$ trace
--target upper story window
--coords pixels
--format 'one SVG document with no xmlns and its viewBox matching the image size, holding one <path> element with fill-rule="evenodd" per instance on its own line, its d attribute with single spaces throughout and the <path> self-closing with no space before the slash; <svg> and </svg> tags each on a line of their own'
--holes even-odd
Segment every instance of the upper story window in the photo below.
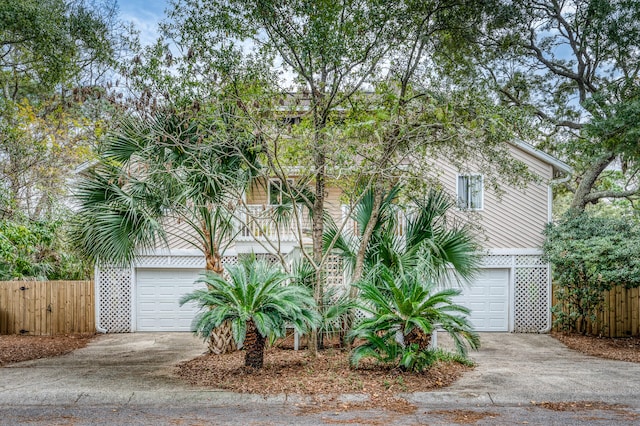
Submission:
<svg viewBox="0 0 640 426">
<path fill-rule="evenodd" d="M 286 185 L 279 179 L 269 179 L 268 204 L 271 205 L 278 205 L 290 203 L 291 199 L 288 193 L 288 187 L 290 188 L 293 184 L 293 179 L 287 179 L 288 185 Z"/>
<path fill-rule="evenodd" d="M 458 208 L 466 210 L 482 210 L 484 206 L 483 205 L 484 200 L 483 193 L 483 176 L 478 174 L 468 174 L 466 175 L 458 175 L 457 182 L 457 196 Z"/>
</svg>

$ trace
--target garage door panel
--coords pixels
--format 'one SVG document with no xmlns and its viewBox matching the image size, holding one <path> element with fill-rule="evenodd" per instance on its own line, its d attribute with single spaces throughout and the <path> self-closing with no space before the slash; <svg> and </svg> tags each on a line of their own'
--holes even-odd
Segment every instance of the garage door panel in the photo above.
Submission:
<svg viewBox="0 0 640 426">
<path fill-rule="evenodd" d="M 200 276 L 200 270 L 192 269 L 138 269 L 136 275 L 136 311 L 137 315 L 136 326 L 137 331 L 190 331 L 192 321 L 198 310 L 197 304 L 191 303 L 180 306 L 179 302 L 180 298 L 196 289 L 205 288 L 204 284 L 195 282 Z"/>
<path fill-rule="evenodd" d="M 494 296 L 506 296 L 507 294 L 507 288 L 505 287 L 498 287 L 498 285 L 495 285 L 489 288 L 489 295 Z"/>
<path fill-rule="evenodd" d="M 463 288 L 462 294 L 454 299 L 455 302 L 470 309 L 469 319 L 471 323 L 477 331 L 509 331 L 509 269 L 483 269 L 469 286 Z"/>
</svg>

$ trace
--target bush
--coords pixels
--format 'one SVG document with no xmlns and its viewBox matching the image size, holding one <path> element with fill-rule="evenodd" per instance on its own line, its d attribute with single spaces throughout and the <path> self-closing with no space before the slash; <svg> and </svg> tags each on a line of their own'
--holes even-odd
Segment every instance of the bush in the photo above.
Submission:
<svg viewBox="0 0 640 426">
<path fill-rule="evenodd" d="M 586 333 L 587 320 L 595 321 L 597 312 L 603 305 L 603 292 L 617 285 L 633 288 L 640 286 L 640 230 L 636 224 L 617 218 L 594 217 L 586 213 L 576 215 L 569 215 L 557 224 L 548 226 L 545 232 L 546 240 L 543 247 L 546 258 L 552 265 L 558 303 L 551 309 L 556 317 L 554 324 L 567 331 Z"/>
<path fill-rule="evenodd" d="M 0 280 L 27 279 L 33 279 L 52 280 L 57 279 L 80 280 L 91 276 L 89 264 L 65 244 L 63 236 L 64 232 L 63 222 L 57 221 L 47 221 L 9 220 L 0 220 Z"/>
<path fill-rule="evenodd" d="M 395 274 L 383 264 L 368 273 L 367 277 L 356 285 L 360 291 L 361 308 L 370 315 L 356 324 L 350 334 L 351 338 L 363 339 L 364 343 L 354 349 L 351 356 L 351 362 L 356 368 L 361 359 L 368 357 L 375 359 L 379 362 L 410 371 L 421 371 L 430 366 L 436 359 L 429 347 L 431 336 L 437 324 L 451 336 L 460 355 L 466 355 L 467 345 L 473 349 L 479 348 L 479 339 L 467 318 L 469 310 L 453 302 L 453 298 L 461 293 L 459 289 L 439 289 L 434 281 L 414 270 L 403 274 Z"/>
</svg>

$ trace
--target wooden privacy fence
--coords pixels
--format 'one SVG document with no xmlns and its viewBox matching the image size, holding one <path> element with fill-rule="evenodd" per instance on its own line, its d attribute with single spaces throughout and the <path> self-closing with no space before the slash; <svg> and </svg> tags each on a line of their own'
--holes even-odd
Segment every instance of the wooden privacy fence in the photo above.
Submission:
<svg viewBox="0 0 640 426">
<path fill-rule="evenodd" d="M 587 333 L 594 335 L 600 335 L 608 337 L 640 336 L 640 289 L 636 288 L 632 289 L 627 289 L 622 286 L 617 286 L 608 291 L 604 292 L 604 303 L 601 310 L 597 315 L 596 322 L 588 321 L 587 328 Z M 554 296 L 553 305 L 557 303 Z"/>
<path fill-rule="evenodd" d="M 0 334 L 51 335 L 85 333 L 95 333 L 95 302 L 93 281 L 9 281 L 0 283 Z"/>
</svg>

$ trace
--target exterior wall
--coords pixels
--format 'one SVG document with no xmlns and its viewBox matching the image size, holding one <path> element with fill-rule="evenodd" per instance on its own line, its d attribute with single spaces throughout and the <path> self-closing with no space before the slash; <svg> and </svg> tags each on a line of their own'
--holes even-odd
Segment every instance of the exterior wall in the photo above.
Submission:
<svg viewBox="0 0 640 426">
<path fill-rule="evenodd" d="M 342 205 L 341 198 L 342 192 L 340 188 L 334 187 L 327 188 L 326 204 L 326 208 L 335 221 L 339 224 L 342 219 Z"/>
<path fill-rule="evenodd" d="M 265 178 L 260 178 L 254 180 L 251 184 L 250 188 L 247 192 L 246 197 L 246 203 L 250 205 L 268 205 L 267 183 Z"/>
<path fill-rule="evenodd" d="M 509 270 L 509 331 L 516 332 L 533 333 L 548 332 L 551 326 L 551 314 L 549 309 L 551 294 L 548 266 L 543 262 L 539 251 L 531 250 L 522 250 L 515 253 L 510 250 L 505 252 L 496 251 L 484 257 L 481 267 L 485 269 L 496 268 Z M 165 268 L 169 269 L 186 268 L 204 268 L 205 264 L 203 256 L 193 252 L 173 253 L 175 254 L 160 253 L 141 257 L 136 265 L 123 269 L 107 265 L 103 265 L 96 269 L 95 289 L 96 301 L 96 327 L 98 331 L 113 333 L 132 332 L 136 330 L 136 273 L 138 268 Z M 345 279 L 341 269 L 340 261 L 337 257 L 330 262 L 327 269 L 329 286 L 345 286 Z M 238 255 L 227 253 L 223 258 L 223 264 L 228 265 L 237 263 Z M 266 260 L 275 263 L 279 261 L 273 255 L 262 255 Z"/>
<path fill-rule="evenodd" d="M 191 241 L 197 244 L 200 240 L 200 238 L 185 222 L 177 223 L 175 221 L 171 229 L 171 235 L 168 235 L 167 240 L 167 248 L 174 250 L 198 249 L 192 244 L 188 242 Z M 165 248 L 162 244 L 161 247 Z"/>
<path fill-rule="evenodd" d="M 515 158 L 524 162 L 532 172 L 541 178 L 541 182 L 531 182 L 524 189 L 501 183 L 501 188 L 504 192 L 499 196 L 491 189 L 486 178 L 484 188 L 484 208 L 471 214 L 473 218 L 478 218 L 478 223 L 483 230 L 479 236 L 483 246 L 488 249 L 501 249 L 512 248 L 516 249 L 541 247 L 543 240 L 542 232 L 549 219 L 549 190 L 548 181 L 553 178 L 552 166 L 515 147 L 511 147 L 511 153 Z M 432 167 L 440 172 L 438 178 L 448 192 L 455 197 L 457 177 L 458 173 L 480 173 L 473 165 L 463 171 L 459 171 L 452 165 L 439 159 Z M 268 204 L 267 181 L 264 177 L 254 181 L 246 194 L 246 203 L 250 206 L 260 206 L 263 210 Z M 173 250 L 196 249 L 184 239 L 197 241 L 198 237 L 183 223 L 178 223 L 174 230 L 174 235 L 169 236 L 169 248 Z M 327 209 L 338 223 L 342 220 L 341 190 L 331 185 L 327 190 Z M 246 245 L 253 238 L 241 236 L 242 244 Z"/>
<path fill-rule="evenodd" d="M 504 193 L 499 196 L 491 189 L 486 178 L 484 186 L 484 202 L 483 209 L 473 213 L 479 218 L 479 222 L 485 233 L 481 236 L 487 239 L 483 243 L 484 247 L 493 249 L 498 248 L 533 248 L 542 246 L 544 238 L 542 232 L 549 221 L 549 181 L 553 176 L 552 166 L 544 163 L 528 154 L 516 148 L 511 148 L 513 157 L 524 162 L 531 171 L 542 178 L 541 182 L 530 182 L 524 189 L 505 184 L 500 184 Z M 477 173 L 481 171 L 470 166 L 468 170 L 460 171 L 450 164 L 439 161 L 437 167 L 441 168 L 442 174 L 439 178 L 446 190 L 455 196 L 456 192 L 457 174 Z"/>
</svg>

